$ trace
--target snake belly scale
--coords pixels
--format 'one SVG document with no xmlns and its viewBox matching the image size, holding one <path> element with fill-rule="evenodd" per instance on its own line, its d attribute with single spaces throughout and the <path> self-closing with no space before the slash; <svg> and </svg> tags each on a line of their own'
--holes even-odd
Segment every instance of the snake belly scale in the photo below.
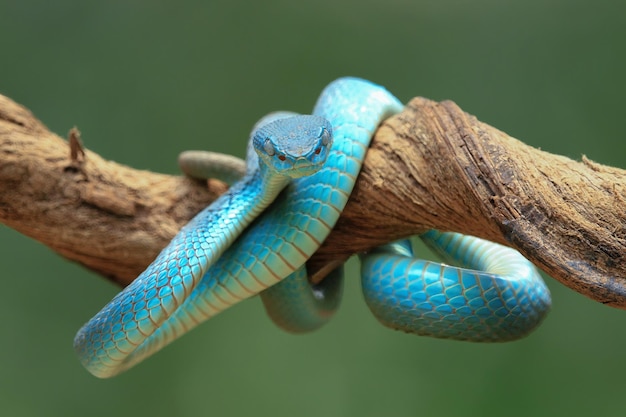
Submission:
<svg viewBox="0 0 626 417">
<path fill-rule="evenodd" d="M 119 294 L 79 331 L 75 339 L 75 348 L 84 366 L 97 377 L 109 377 L 128 369 L 201 323 L 234 304 L 259 293 L 264 293 L 264 303 L 274 322 L 291 331 L 310 331 L 325 323 L 337 306 L 341 288 L 339 271 L 329 283 L 327 295 L 318 296 L 306 282 L 305 263 L 331 231 L 349 197 L 374 131 L 381 121 L 401 110 L 402 104 L 382 87 L 357 78 L 342 78 L 330 84 L 322 93 L 311 116 L 295 116 L 289 112 L 270 115 L 256 124 L 251 140 L 260 159 L 249 148 L 245 176 L 183 228 L 144 273 Z M 429 245 L 449 259 L 483 272 L 447 266 L 433 266 L 413 260 L 407 241 L 392 243 L 363 256 L 362 280 L 365 298 L 372 312 L 386 326 L 414 333 L 461 340 L 502 341 L 521 337 L 539 324 L 551 306 L 549 293 L 535 268 L 516 251 L 479 239 L 455 234 L 432 231 L 421 236 Z M 269 140 L 283 137 L 311 139 L 314 144 L 296 147 L 294 161 L 287 161 L 284 149 Z M 231 168 L 225 168 L 227 178 L 238 177 Z M 304 299 L 293 291 L 310 293 Z M 321 302 L 302 302 L 312 296 Z M 274 163 L 282 173 L 274 173 Z M 488 262 L 499 257 L 503 262 Z"/>
</svg>

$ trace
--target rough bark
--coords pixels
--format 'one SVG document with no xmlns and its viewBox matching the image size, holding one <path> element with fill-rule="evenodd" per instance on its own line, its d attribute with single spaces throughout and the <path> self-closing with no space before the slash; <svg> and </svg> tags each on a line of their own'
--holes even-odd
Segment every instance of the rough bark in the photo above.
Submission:
<svg viewBox="0 0 626 417">
<path fill-rule="evenodd" d="M 68 142 L 53 134 L 27 110 L 5 97 L 0 96 L 0 222 L 46 245 L 61 255 L 124 285 L 138 275 L 170 240 L 183 224 L 225 190 L 227 186 L 217 181 L 201 182 L 182 177 L 171 176 L 133 169 L 104 159 L 92 152 L 82 149 L 75 132 L 71 134 Z"/>
<path fill-rule="evenodd" d="M 438 103 L 417 97 L 398 115 L 387 120 L 377 131 L 352 197 L 333 233 L 307 264 L 315 282 L 322 279 L 326 271 L 349 256 L 388 241 L 436 228 L 474 235 L 514 247 L 552 277 L 592 299 L 619 308 L 626 308 L 626 171 L 595 163 L 583 158 L 582 163 L 534 149 L 469 115 L 449 101 Z M 68 143 L 47 130 L 29 111 L 0 95 L 0 222 L 49 246 L 58 253 L 124 285 L 138 275 L 185 222 L 226 189 L 220 181 L 201 182 L 129 168 L 104 159 L 82 147 L 75 131 Z"/>
</svg>

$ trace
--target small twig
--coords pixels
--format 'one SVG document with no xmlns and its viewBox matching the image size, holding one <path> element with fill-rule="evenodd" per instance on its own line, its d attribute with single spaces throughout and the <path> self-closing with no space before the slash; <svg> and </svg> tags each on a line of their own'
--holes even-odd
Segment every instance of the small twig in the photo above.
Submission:
<svg viewBox="0 0 626 417">
<path fill-rule="evenodd" d="M 83 163 L 86 155 L 83 147 L 80 132 L 77 127 L 73 127 L 69 132 L 68 137 L 68 141 L 70 149 L 70 158 L 72 165 L 79 165 Z"/>
</svg>

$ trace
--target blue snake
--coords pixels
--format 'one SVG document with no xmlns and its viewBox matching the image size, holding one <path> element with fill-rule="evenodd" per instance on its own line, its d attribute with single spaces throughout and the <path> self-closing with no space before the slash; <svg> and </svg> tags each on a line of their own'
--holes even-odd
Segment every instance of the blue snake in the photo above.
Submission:
<svg viewBox="0 0 626 417">
<path fill-rule="evenodd" d="M 341 293 L 341 269 L 335 270 L 319 285 L 309 285 L 305 263 L 332 230 L 349 197 L 374 131 L 383 120 L 401 110 L 403 105 L 384 88 L 360 79 L 343 77 L 324 88 L 311 116 L 283 112 L 270 114 L 255 125 L 249 142 L 245 173 L 231 160 L 216 168 L 233 186 L 187 224 L 138 278 L 120 293 L 78 331 L 73 344 L 82 364 L 97 377 L 110 377 L 130 368 L 204 321 L 244 299 L 260 294 L 268 314 L 276 324 L 291 332 L 311 331 L 326 323 L 338 306 Z M 447 261 L 459 263 L 461 268 L 415 259 L 408 240 L 390 243 L 361 256 L 363 293 L 370 310 L 385 326 L 416 334 L 470 341 L 505 341 L 523 337 L 539 324 L 550 308 L 550 294 L 534 266 L 513 249 L 480 239 L 455 233 L 431 230 L 419 237 Z"/>
</svg>

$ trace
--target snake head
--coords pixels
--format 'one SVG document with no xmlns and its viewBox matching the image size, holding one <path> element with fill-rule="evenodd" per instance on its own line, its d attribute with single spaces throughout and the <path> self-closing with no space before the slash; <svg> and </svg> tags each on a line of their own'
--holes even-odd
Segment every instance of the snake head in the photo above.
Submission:
<svg viewBox="0 0 626 417">
<path fill-rule="evenodd" d="M 300 115 L 279 119 L 264 125 L 255 131 L 253 137 L 254 148 L 260 159 L 268 169 L 272 170 L 279 174 L 295 178 L 311 175 L 319 170 L 325 162 L 329 154 L 332 144 L 332 128 L 329 122 L 322 117 L 311 115 Z"/>
</svg>

